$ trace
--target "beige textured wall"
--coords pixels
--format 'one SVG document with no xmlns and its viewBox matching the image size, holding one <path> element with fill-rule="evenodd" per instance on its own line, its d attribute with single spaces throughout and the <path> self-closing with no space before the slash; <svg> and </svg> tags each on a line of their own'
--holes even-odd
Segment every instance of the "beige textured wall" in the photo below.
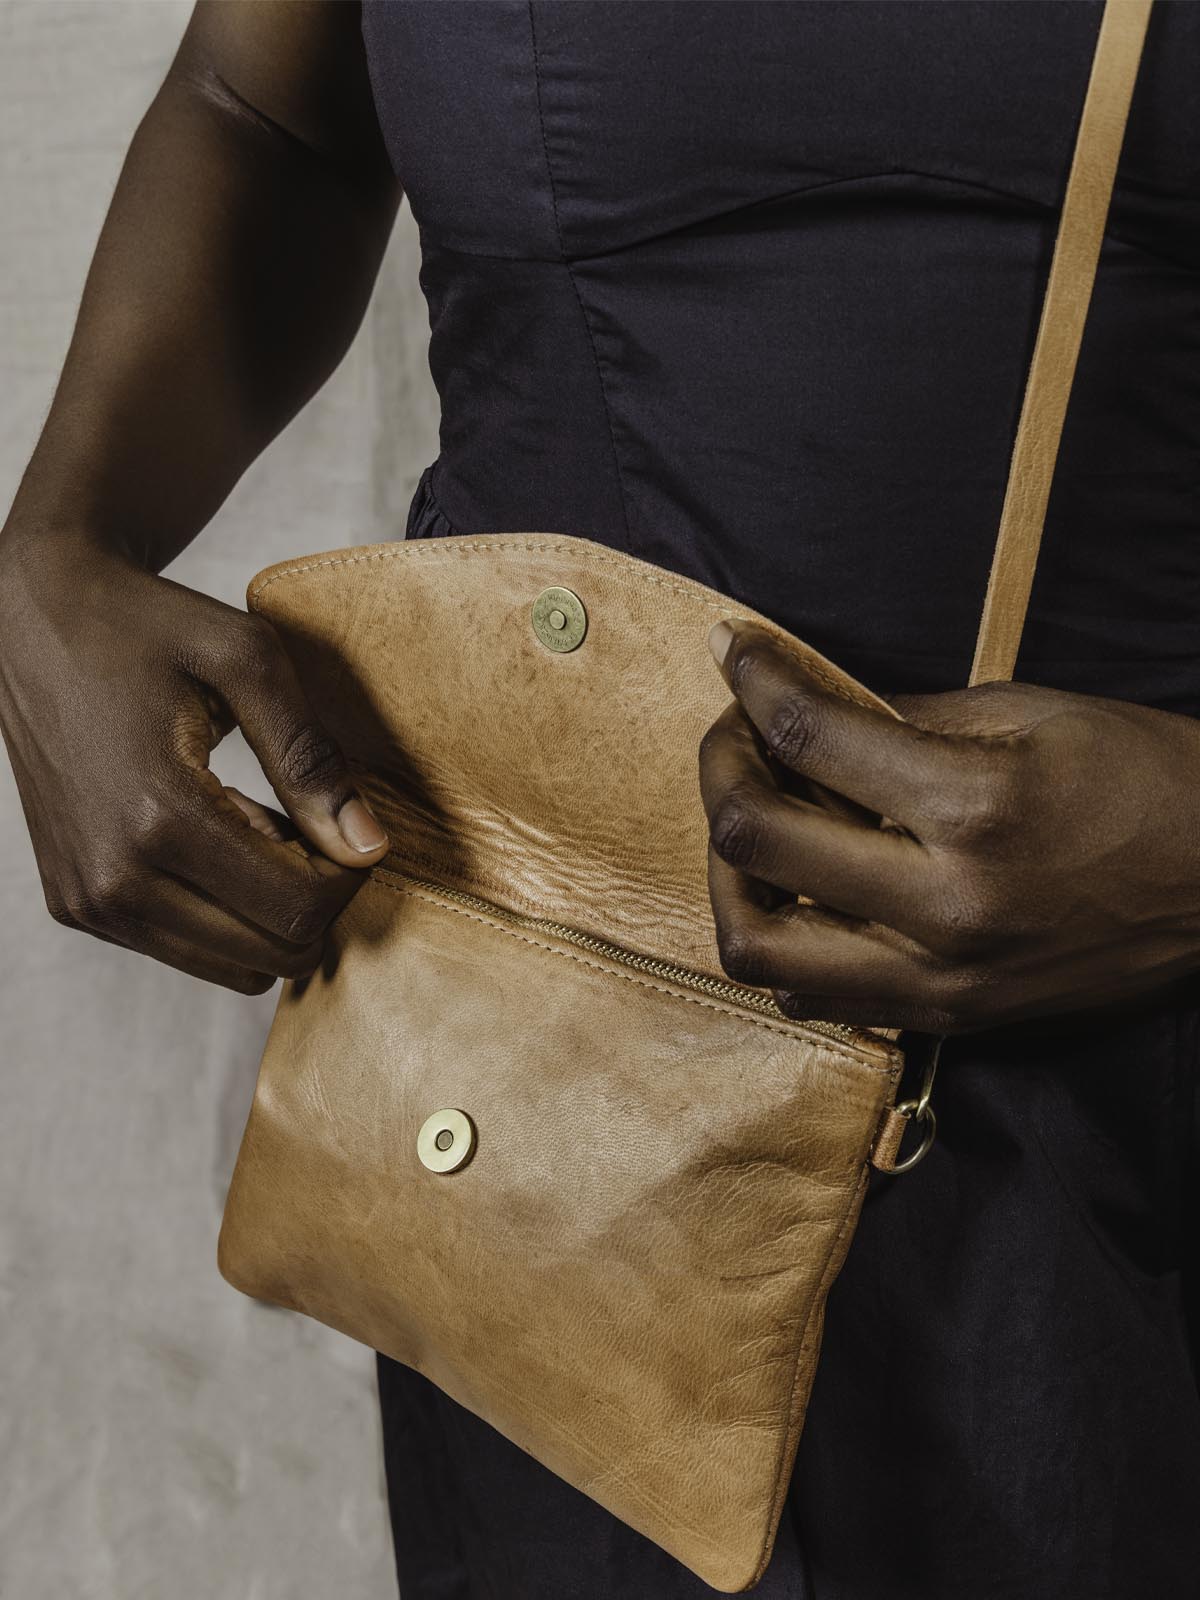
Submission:
<svg viewBox="0 0 1200 1600">
<path fill-rule="evenodd" d="M 10 772 L 0 758 L 0 1597 L 21 1600 L 382 1600 L 393 1593 L 370 1356 L 313 1324 L 245 1301 L 219 1279 L 213 1258 L 220 1211 L 273 999 L 243 1000 L 56 926 L 46 915 Z M 189 8 L 178 0 L 0 0 L 0 502 L 6 507 L 50 397 L 89 256 L 127 141 L 174 48 Z M 416 229 L 404 210 L 364 330 L 335 378 L 248 475 L 198 544 L 171 569 L 173 577 L 236 603 L 256 568 L 291 554 L 399 534 L 416 475 L 436 451 L 436 405 L 425 363 L 427 324 L 417 281 Z M 244 748 L 220 753 L 221 774 L 263 795 Z"/>
</svg>

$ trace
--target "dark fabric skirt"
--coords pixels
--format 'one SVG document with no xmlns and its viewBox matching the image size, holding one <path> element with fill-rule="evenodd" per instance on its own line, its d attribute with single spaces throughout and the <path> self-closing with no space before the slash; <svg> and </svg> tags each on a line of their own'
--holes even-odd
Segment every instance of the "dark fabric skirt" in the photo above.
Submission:
<svg viewBox="0 0 1200 1600">
<path fill-rule="evenodd" d="M 1200 1012 L 1188 1006 L 1011 1029 L 947 1042 L 938 1084 L 939 1140 L 911 1176 L 874 1179 L 847 1263 L 830 1297 L 824 1349 L 773 1561 L 757 1592 L 765 1600 L 1180 1600 L 1200 1594 L 1200 1395 L 1197 1388 L 1197 1101 Z M 402 1600 L 688 1600 L 713 1592 L 658 1549 L 573 1490 L 415 1374 L 381 1357 L 379 1375 L 391 1510 Z"/>
<path fill-rule="evenodd" d="M 363 7 L 379 119 L 418 222 L 442 452 L 416 487 L 408 538 L 536 529 L 582 534 L 707 583 L 768 614 L 882 693 L 947 691 L 966 681 L 1061 195 L 1100 16 L 1099 4 L 397 5 Z M 833 1290 L 814 1394 L 763 1600 L 1196 1600 L 1200 1595 L 1200 1398 L 1195 1377 L 1198 991 L 1115 1017 L 1071 1019 L 950 1041 L 937 1084 L 939 1143 L 909 1176 L 875 1180 L 845 1267 Z M 1058 462 L 1019 675 L 1025 681 L 1200 715 L 1200 542 L 1195 538 L 1200 451 L 1199 6 L 1156 3 Z M 676 1564 L 410 1373 L 383 1361 L 379 1375 L 402 1600 L 679 1600 L 709 1592 Z"/>
</svg>

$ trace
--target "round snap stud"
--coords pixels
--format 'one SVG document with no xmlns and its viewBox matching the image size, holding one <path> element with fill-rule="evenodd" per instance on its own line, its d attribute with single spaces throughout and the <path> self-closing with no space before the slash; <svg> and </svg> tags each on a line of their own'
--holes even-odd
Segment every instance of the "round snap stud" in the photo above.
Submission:
<svg viewBox="0 0 1200 1600">
<path fill-rule="evenodd" d="M 532 625 L 536 636 L 545 647 L 557 653 L 565 653 L 575 650 L 582 643 L 586 633 L 588 620 L 585 608 L 577 595 L 563 587 L 550 587 L 537 597 L 532 609 Z"/>
<path fill-rule="evenodd" d="M 417 1147 L 419 1159 L 431 1172 L 448 1173 L 463 1167 L 473 1153 L 476 1137 L 474 1125 L 465 1113 L 455 1108 L 446 1108 L 434 1112 L 423 1124 L 418 1134 Z"/>
</svg>

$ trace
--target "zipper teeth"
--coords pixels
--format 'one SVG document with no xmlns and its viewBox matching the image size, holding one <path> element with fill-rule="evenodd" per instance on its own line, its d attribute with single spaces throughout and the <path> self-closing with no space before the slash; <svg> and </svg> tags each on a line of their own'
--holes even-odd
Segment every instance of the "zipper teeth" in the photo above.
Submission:
<svg viewBox="0 0 1200 1600">
<path fill-rule="evenodd" d="M 572 945 L 640 972 L 803 1028 L 825 1036 L 858 1044 L 862 1042 L 859 1031 L 847 1025 L 816 1020 L 798 1022 L 786 1016 L 770 997 L 755 989 L 704 975 L 666 961 L 637 954 L 613 943 L 552 920 L 511 911 L 471 893 L 386 868 L 386 872 L 419 888 L 508 924 L 546 933 Z"/>
</svg>

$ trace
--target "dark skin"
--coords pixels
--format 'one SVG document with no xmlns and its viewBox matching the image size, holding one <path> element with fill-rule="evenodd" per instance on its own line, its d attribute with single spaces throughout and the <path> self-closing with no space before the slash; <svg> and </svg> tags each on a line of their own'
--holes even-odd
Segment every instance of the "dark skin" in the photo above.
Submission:
<svg viewBox="0 0 1200 1600">
<path fill-rule="evenodd" d="M 1189 718 L 1119 702 L 1016 684 L 989 684 L 953 693 L 898 697 L 891 702 L 901 718 L 859 707 L 824 690 L 762 628 L 743 623 L 715 626 L 709 643 L 736 700 L 707 733 L 701 749 L 701 788 L 710 825 L 710 884 L 724 966 L 737 980 L 770 987 L 788 1015 L 950 1034 L 1137 999 L 1195 971 L 1200 963 L 1200 728 Z M 798 780 L 808 780 L 854 804 L 836 811 L 798 795 Z"/>
<path fill-rule="evenodd" d="M 100 240 L 54 403 L 0 539 L 0 716 L 51 913 L 60 921 L 245 993 L 315 969 L 326 929 L 386 850 L 386 839 L 362 806 L 335 742 L 316 720 L 269 625 L 159 576 L 213 515 L 247 466 L 330 375 L 360 324 L 400 198 L 373 114 L 356 6 L 348 0 L 200 3 L 164 84 L 135 136 Z M 1189 718 L 1015 685 L 895 701 L 909 725 L 833 701 L 751 626 L 715 640 L 735 701 L 702 744 L 701 787 L 713 834 L 710 881 L 724 964 L 735 979 L 772 987 L 791 1015 L 953 1032 L 1139 997 L 1200 966 L 1200 732 Z M 222 786 L 207 766 L 211 748 L 236 722 L 256 753 L 282 807 L 271 811 Z M 858 804 L 834 814 L 796 798 L 803 777 Z"/>
<path fill-rule="evenodd" d="M 134 137 L 93 261 L 58 391 L 0 539 L 0 717 L 50 910 L 55 919 L 248 994 L 316 968 L 325 931 L 387 849 L 383 832 L 356 796 L 340 750 L 316 719 L 270 626 L 158 575 L 214 514 L 246 467 L 322 384 L 348 348 L 368 300 L 401 195 L 381 142 L 368 85 L 357 4 L 264 1 L 198 5 L 169 74 Z M 207 765 L 210 749 L 238 723 L 282 804 L 276 813 L 221 785 Z"/>
</svg>

